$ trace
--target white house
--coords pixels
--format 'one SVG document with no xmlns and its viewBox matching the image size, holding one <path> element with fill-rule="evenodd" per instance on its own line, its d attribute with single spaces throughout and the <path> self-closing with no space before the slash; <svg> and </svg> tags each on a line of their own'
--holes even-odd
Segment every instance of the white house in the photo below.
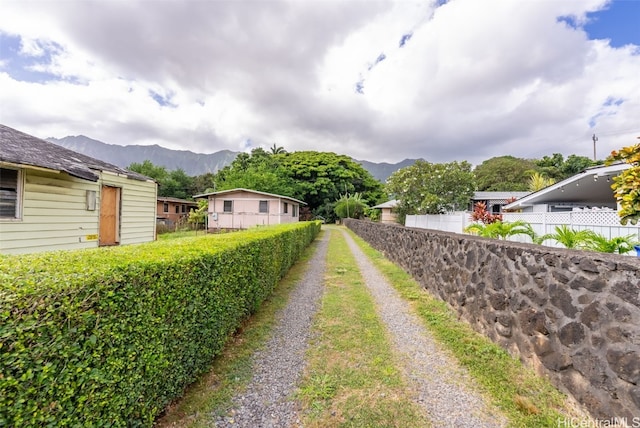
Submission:
<svg viewBox="0 0 640 428">
<path fill-rule="evenodd" d="M 488 211 L 494 214 L 501 213 L 504 206 L 514 199 L 521 198 L 530 194 L 532 192 L 514 191 L 476 191 L 473 196 L 469 207 L 469 211 L 473 211 L 476 203 L 481 202 L 485 204 L 487 211 Z"/>
<path fill-rule="evenodd" d="M 538 191 L 527 195 L 503 207 L 504 210 L 512 211 L 517 210 L 523 212 L 562 212 L 589 209 L 600 209 L 617 210 L 617 205 L 611 185 L 613 178 L 631 166 L 625 163 L 618 163 L 607 166 L 596 166 L 588 168 L 577 174 Z"/>
<path fill-rule="evenodd" d="M 209 202 L 208 209 L 208 229 L 223 229 L 230 230 L 245 229 L 255 226 L 289 223 L 299 221 L 300 205 L 306 205 L 303 201 L 280 195 L 240 188 L 197 195 L 193 198 L 207 198 Z"/>
<path fill-rule="evenodd" d="M 53 250 L 90 248 L 99 246 L 140 243 L 155 240 L 157 183 L 152 179 L 73 151 L 0 124 L 0 253 L 23 253 Z"/>
<path fill-rule="evenodd" d="M 617 210 L 617 205 L 611 185 L 614 177 L 630 167 L 627 163 L 620 163 L 608 166 L 597 166 L 589 168 L 573 176 L 538 191 L 524 195 L 515 201 L 502 207 L 501 214 L 504 222 L 524 221 L 530 224 L 539 236 L 554 232 L 557 226 L 565 226 L 576 230 L 589 229 L 609 239 L 617 237 L 636 236 L 640 242 L 640 225 L 621 225 Z M 406 217 L 405 227 L 425 228 L 462 233 L 472 221 L 469 212 L 456 212 L 439 215 L 410 215 Z M 475 200 L 496 198 L 496 194 L 476 192 Z M 525 235 L 517 235 L 509 239 L 528 242 L 531 240 Z M 550 241 L 546 241 L 546 245 L 555 245 Z M 508 192 L 512 197 L 518 192 Z"/>
</svg>

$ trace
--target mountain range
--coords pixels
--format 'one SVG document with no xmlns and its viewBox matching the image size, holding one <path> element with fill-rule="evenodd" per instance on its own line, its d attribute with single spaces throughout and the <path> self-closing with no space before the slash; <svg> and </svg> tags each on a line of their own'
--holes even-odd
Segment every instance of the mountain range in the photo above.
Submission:
<svg viewBox="0 0 640 428">
<path fill-rule="evenodd" d="M 191 151 L 167 149 L 158 145 L 131 145 L 123 146 L 106 143 L 80 135 L 60 138 L 46 138 L 51 142 L 72 150 L 121 167 L 125 168 L 134 163 L 141 163 L 148 159 L 155 165 L 163 166 L 168 170 L 183 169 L 188 176 L 195 176 L 207 173 L 214 173 L 230 164 L 240 152 L 224 150 L 209 154 L 195 153 Z M 412 165 L 416 159 L 406 159 L 396 164 L 384 163 L 376 163 L 364 160 L 355 160 L 377 179 L 383 182 L 395 171 L 401 168 Z"/>
</svg>

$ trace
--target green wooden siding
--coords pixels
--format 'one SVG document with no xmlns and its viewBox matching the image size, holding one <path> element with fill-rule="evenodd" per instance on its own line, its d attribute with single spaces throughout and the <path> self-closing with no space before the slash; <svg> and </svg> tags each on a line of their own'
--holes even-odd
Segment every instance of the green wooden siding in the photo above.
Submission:
<svg viewBox="0 0 640 428">
<path fill-rule="evenodd" d="M 151 241 L 155 239 L 157 195 L 155 182 L 151 182 L 132 180 L 125 177 L 104 172 L 106 173 L 102 173 L 101 185 L 107 185 L 121 188 L 121 193 L 120 244 L 131 244 Z"/>
<path fill-rule="evenodd" d="M 72 177 L 65 173 L 59 173 L 30 169 L 23 169 L 24 185 L 22 203 L 22 220 L 0 220 L 0 253 L 9 254 L 53 250 L 92 248 L 98 246 L 97 236 L 99 232 L 100 189 L 103 184 L 121 188 L 120 223 L 120 244 L 131 244 L 151 241 L 155 239 L 156 197 L 156 184 L 152 182 L 145 182 L 103 172 L 98 183 Z M 86 209 L 86 190 L 96 191 L 96 208 L 93 212 Z"/>
<path fill-rule="evenodd" d="M 97 246 L 97 241 L 86 240 L 87 235 L 98 234 L 98 211 L 86 211 L 86 190 L 96 190 L 96 183 L 71 177 L 67 174 L 28 169 L 23 169 L 24 185 L 22 203 L 22 220 L 0 221 L 0 253 L 23 253 L 47 250 L 89 248 Z"/>
</svg>

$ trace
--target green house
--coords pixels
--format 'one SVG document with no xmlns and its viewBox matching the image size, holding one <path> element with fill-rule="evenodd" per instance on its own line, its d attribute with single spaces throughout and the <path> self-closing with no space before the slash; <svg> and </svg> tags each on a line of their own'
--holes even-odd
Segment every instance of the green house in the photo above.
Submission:
<svg viewBox="0 0 640 428">
<path fill-rule="evenodd" d="M 144 176 L 73 151 L 0 124 L 0 253 L 9 254 L 56 250 L 78 249 L 102 246 L 132 244 L 155 240 L 157 182 Z"/>
</svg>

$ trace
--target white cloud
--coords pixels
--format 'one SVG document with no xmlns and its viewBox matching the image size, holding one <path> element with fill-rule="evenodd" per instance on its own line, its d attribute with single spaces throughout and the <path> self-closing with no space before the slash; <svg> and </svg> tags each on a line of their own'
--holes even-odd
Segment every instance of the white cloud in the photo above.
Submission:
<svg viewBox="0 0 640 428">
<path fill-rule="evenodd" d="M 600 158 L 613 149 L 634 143 L 640 133 L 640 53 L 632 48 L 612 49 L 605 42 L 590 41 L 580 27 L 589 12 L 605 7 L 604 0 L 538 1 L 452 0 L 439 8 L 424 2 L 395 1 L 359 2 L 348 1 L 190 2 L 109 2 L 86 1 L 36 2 L 11 0 L 3 4 L 0 32 L 23 36 L 22 53 L 43 58 L 53 52 L 50 63 L 40 63 L 39 68 L 62 79 L 45 83 L 20 82 L 10 78 L 7 58 L 1 59 L 5 73 L 0 75 L 0 100 L 4 123 L 41 137 L 83 134 L 113 144 L 153 144 L 205 152 L 227 149 L 237 150 L 249 139 L 254 146 L 282 145 L 287 150 L 328 150 L 374 161 L 398 161 L 406 157 L 421 157 L 433 161 L 467 160 L 476 163 L 493 156 L 506 154 L 537 158 L 554 152 L 591 156 L 590 135 L 599 134 Z M 577 28 L 557 20 L 562 16 L 572 16 Z M 162 106 L 151 97 L 152 92 L 170 101 Z M 354 90 L 357 81 L 363 81 L 363 95 Z M 408 33 L 411 37 L 401 49 L 398 42 Z M 382 52 L 386 58 L 368 70 Z"/>
</svg>

